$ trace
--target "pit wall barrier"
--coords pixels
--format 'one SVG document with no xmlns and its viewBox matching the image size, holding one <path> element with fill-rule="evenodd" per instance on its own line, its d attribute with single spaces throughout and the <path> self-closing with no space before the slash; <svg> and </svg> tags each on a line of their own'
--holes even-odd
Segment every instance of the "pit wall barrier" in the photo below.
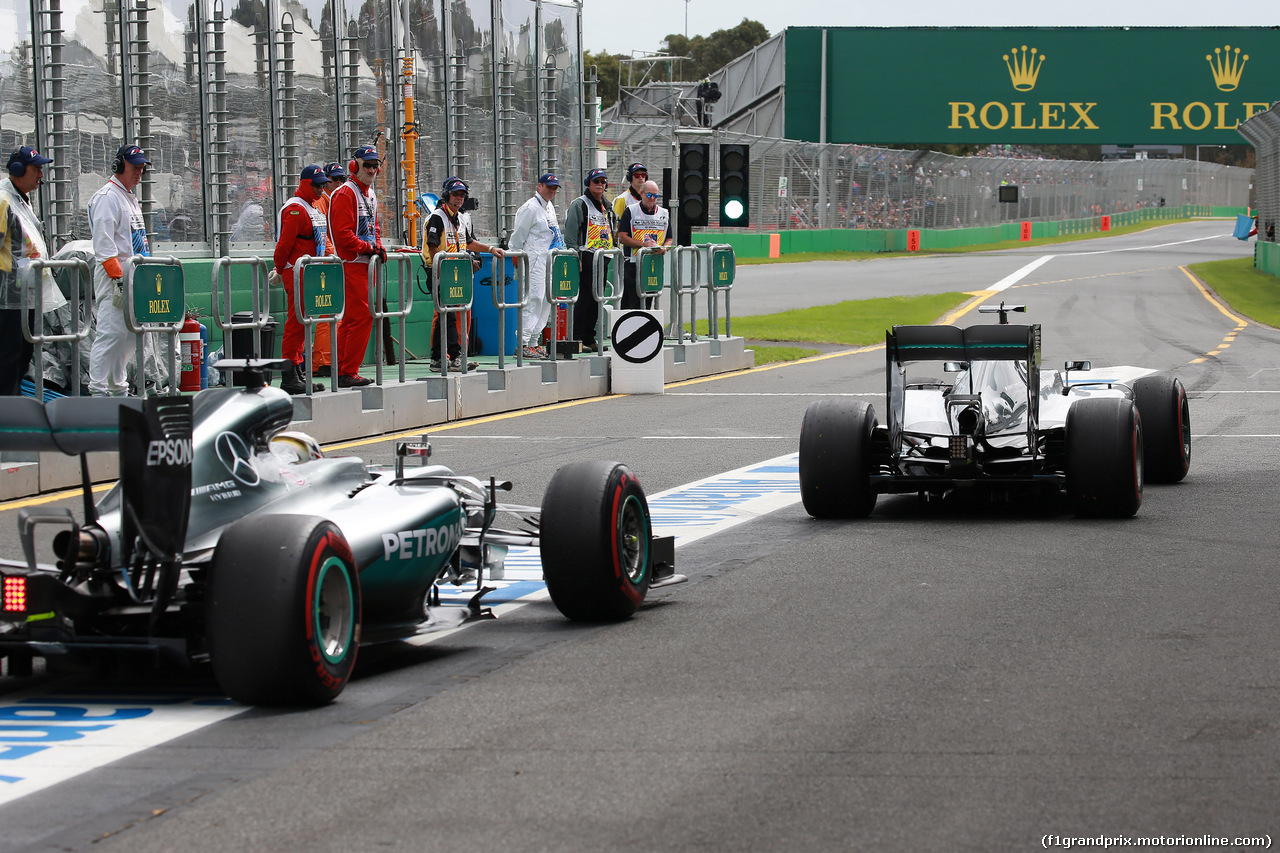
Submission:
<svg viewBox="0 0 1280 853">
<path fill-rule="evenodd" d="M 1257 241 L 1255 245 L 1255 268 L 1274 276 L 1280 277 L 1280 244 L 1263 241 Z"/>
<path fill-rule="evenodd" d="M 780 256 L 801 253 L 854 252 L 908 252 L 909 229 L 826 229 L 821 230 L 790 230 L 775 232 L 694 232 L 693 241 L 698 244 L 719 243 L 732 245 L 738 258 L 769 258 L 771 240 L 776 242 Z M 973 228 L 919 229 L 921 251 L 948 249 L 1020 240 L 1022 221 L 1012 221 L 999 225 Z M 1201 217 L 1208 218 L 1233 218 L 1238 214 L 1246 212 L 1244 208 L 1197 205 L 1180 205 L 1108 214 L 1110 229 L 1147 222 Z M 1031 222 L 1032 239 L 1103 232 L 1103 215 L 1081 219 Z"/>
</svg>

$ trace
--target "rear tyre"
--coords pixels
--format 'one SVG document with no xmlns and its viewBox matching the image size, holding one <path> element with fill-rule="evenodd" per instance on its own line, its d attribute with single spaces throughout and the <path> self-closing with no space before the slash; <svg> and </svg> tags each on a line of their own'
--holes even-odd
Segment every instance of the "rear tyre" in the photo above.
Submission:
<svg viewBox="0 0 1280 853">
<path fill-rule="evenodd" d="M 1145 475 L 1150 483 L 1178 483 L 1187 475 L 1191 458 L 1191 431 L 1187 395 L 1181 382 L 1174 377 L 1163 375 L 1142 377 L 1134 385 L 1134 398 L 1141 415 L 1143 432 Z"/>
<path fill-rule="evenodd" d="M 877 422 L 874 408 L 864 401 L 829 399 L 811 403 L 804 416 L 799 447 L 799 472 L 802 501 L 806 511 L 815 518 L 824 519 L 865 517 L 873 510 L 877 497 L 870 484 L 870 462 L 871 436 Z"/>
<path fill-rule="evenodd" d="M 357 566 L 345 538 L 333 523 L 311 516 L 250 515 L 230 525 L 220 538 L 209 574 L 207 621 L 210 658 L 217 683 L 233 698 L 248 705 L 314 706 L 329 703 L 342 692 L 354 666 L 361 630 L 361 596 Z"/>
<path fill-rule="evenodd" d="M 652 573 L 651 519 L 645 494 L 634 474 L 624 465 L 615 462 L 581 461 L 564 466 L 555 473 L 543 497 L 540 525 L 540 550 L 545 581 L 552 601 L 564 616 L 572 620 L 595 622 L 622 621 L 635 613 L 647 594 Z"/>
<path fill-rule="evenodd" d="M 1068 495 L 1073 511 L 1079 516 L 1121 518 L 1133 516 L 1141 505 L 1144 475 L 1142 423 L 1137 409 L 1131 400 L 1123 398 L 1095 398 L 1078 401 L 1069 409 L 1066 422 L 1066 482 Z"/>
</svg>

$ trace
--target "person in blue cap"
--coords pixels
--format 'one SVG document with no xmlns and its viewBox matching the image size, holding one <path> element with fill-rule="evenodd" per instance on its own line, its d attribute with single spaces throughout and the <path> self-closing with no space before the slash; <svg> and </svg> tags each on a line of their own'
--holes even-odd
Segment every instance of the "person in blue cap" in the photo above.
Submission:
<svg viewBox="0 0 1280 853">
<path fill-rule="evenodd" d="M 585 349 L 596 349 L 599 308 L 592 287 L 594 267 L 594 251 L 598 249 L 611 249 L 615 247 L 618 223 L 612 208 L 603 200 L 609 184 L 605 169 L 592 169 L 584 179 L 584 193 L 570 204 L 566 213 L 565 232 L 567 242 L 579 251 L 580 265 L 580 283 L 578 300 L 575 304 L 573 332 Z M 608 275 L 609 259 L 605 259 L 605 275 Z"/>
<path fill-rule="evenodd" d="M 151 254 L 141 205 L 134 192 L 151 162 L 141 147 L 126 143 L 119 149 L 112 165 L 114 175 L 90 200 L 87 210 L 94 251 L 94 337 L 90 353 L 89 390 L 95 396 L 120 396 L 128 393 L 128 367 L 134 360 L 136 338 L 126 325 L 124 315 L 124 281 L 133 275 L 132 256 Z M 142 365 L 138 365 L 138 386 L 142 385 Z"/>
<path fill-rule="evenodd" d="M 28 146 L 23 146 L 11 153 L 5 177 L 0 180 L 0 249 L 0 396 L 17 396 L 34 354 L 34 345 L 27 341 L 22 331 L 23 291 L 27 293 L 28 319 L 32 332 L 39 333 L 34 310 L 33 287 L 45 289 L 43 280 L 49 273 L 37 278 L 30 265 L 33 259 L 51 257 L 43 236 L 43 227 L 31 202 L 31 195 L 43 182 L 43 167 L 54 161 Z"/>
<path fill-rule="evenodd" d="M 368 278 L 371 259 L 376 256 L 385 265 L 388 256 L 381 239 L 378 201 L 373 184 L 381 170 L 381 159 L 375 147 L 361 146 L 354 151 L 349 166 L 352 173 L 349 179 L 331 194 L 328 216 L 329 230 L 337 256 L 344 261 L 345 306 L 343 318 L 338 327 L 338 385 L 342 388 L 368 386 L 373 380 L 358 374 L 364 358 L 373 324 L 368 302 Z"/>
<path fill-rule="evenodd" d="M 523 356 L 530 358 L 545 358 L 547 354 L 541 343 L 542 330 L 547 326 L 550 309 L 546 291 L 549 254 L 551 250 L 565 247 L 554 204 L 560 185 L 558 177 L 549 171 L 539 178 L 534 195 L 518 209 L 509 243 L 512 249 L 525 251 L 529 259 L 528 299 L 524 310 L 522 336 Z"/>
</svg>

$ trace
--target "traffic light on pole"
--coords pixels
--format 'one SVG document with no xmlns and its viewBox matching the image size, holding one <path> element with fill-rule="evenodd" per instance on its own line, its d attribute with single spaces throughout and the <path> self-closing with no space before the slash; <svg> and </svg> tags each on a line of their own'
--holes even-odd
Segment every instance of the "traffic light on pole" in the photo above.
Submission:
<svg viewBox="0 0 1280 853">
<path fill-rule="evenodd" d="M 749 225 L 749 146 L 745 144 L 721 144 L 720 149 L 720 219 L 719 223 L 721 227 L 744 227 Z"/>
<path fill-rule="evenodd" d="M 679 152 L 678 173 L 679 223 L 690 226 L 707 226 L 709 219 L 709 162 L 710 146 L 705 143 L 681 143 Z"/>
</svg>

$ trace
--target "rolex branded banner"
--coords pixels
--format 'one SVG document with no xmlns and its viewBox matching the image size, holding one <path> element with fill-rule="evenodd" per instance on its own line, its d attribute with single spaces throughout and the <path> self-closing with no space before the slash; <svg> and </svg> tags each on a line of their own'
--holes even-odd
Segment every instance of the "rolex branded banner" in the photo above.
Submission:
<svg viewBox="0 0 1280 853">
<path fill-rule="evenodd" d="M 1242 144 L 1236 126 L 1280 98 L 1280 28 L 826 28 L 788 28 L 786 35 L 786 137 L 819 142 L 822 40 L 826 32 L 827 142 L 869 144 L 974 143 L 1049 144 Z"/>
</svg>

